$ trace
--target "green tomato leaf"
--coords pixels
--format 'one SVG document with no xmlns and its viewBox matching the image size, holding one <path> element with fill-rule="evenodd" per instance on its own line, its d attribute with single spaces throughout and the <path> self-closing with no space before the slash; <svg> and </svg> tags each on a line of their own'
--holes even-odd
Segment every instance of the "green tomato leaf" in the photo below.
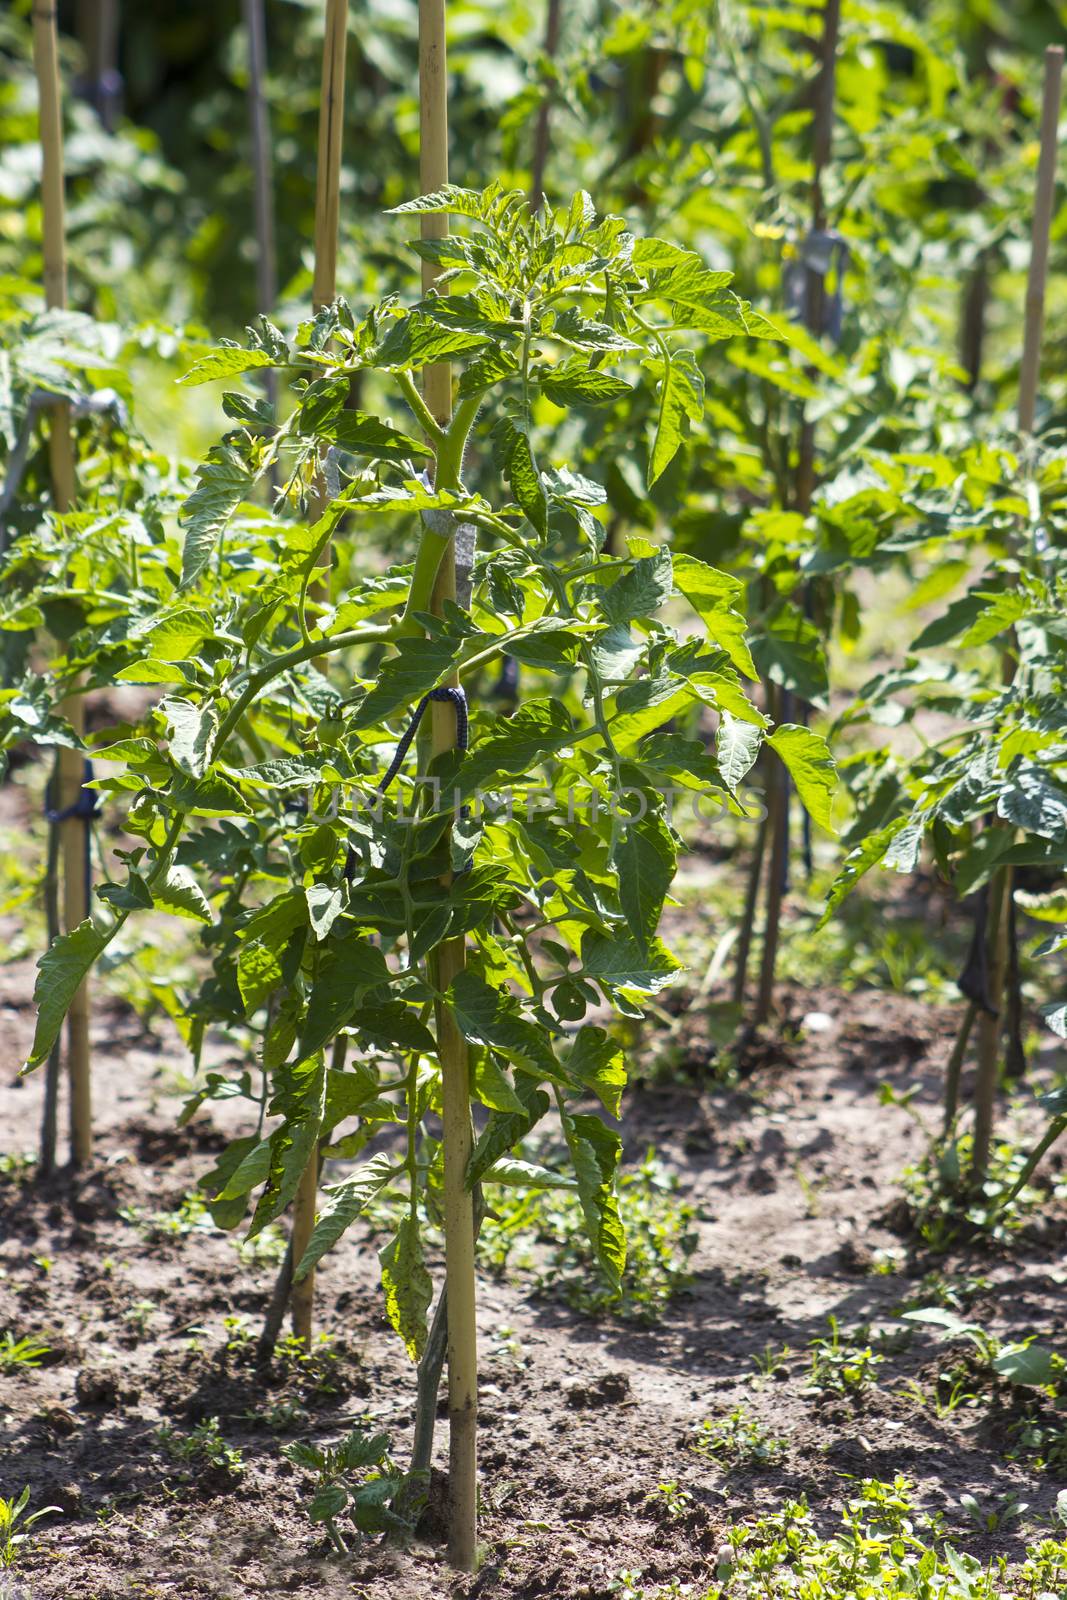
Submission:
<svg viewBox="0 0 1067 1600">
<path fill-rule="evenodd" d="M 349 1178 L 340 1183 L 326 1187 L 326 1202 L 316 1220 L 309 1242 L 294 1271 L 294 1281 L 299 1282 L 311 1271 L 373 1200 L 389 1183 L 395 1173 L 395 1164 L 390 1156 L 383 1152 L 369 1159 Z"/>
<path fill-rule="evenodd" d="M 836 770 L 825 739 L 808 728 L 794 724 L 782 724 L 768 737 L 767 742 L 777 753 L 787 768 L 803 805 L 816 823 L 830 833 L 835 833 L 832 821 L 832 807 L 837 784 Z"/>
<path fill-rule="evenodd" d="M 672 461 L 688 432 L 688 422 L 702 420 L 704 409 L 704 379 L 693 352 L 687 349 L 672 351 L 666 362 L 653 363 L 660 382 L 659 408 L 647 472 L 648 487 L 656 482 Z"/>
<path fill-rule="evenodd" d="M 59 1034 L 68 1010 L 81 984 L 108 943 L 110 935 L 88 919 L 69 932 L 58 937 L 37 962 L 38 974 L 33 995 L 38 1009 L 34 1039 L 27 1065 L 28 1070 L 34 1068 L 47 1058 Z"/>
<path fill-rule="evenodd" d="M 427 1313 L 433 1298 L 433 1284 L 424 1263 L 417 1219 L 409 1214 L 401 1221 L 394 1239 L 379 1252 L 387 1315 L 391 1324 L 403 1341 L 409 1357 L 415 1362 L 419 1359 L 425 1346 L 427 1330 Z"/>
</svg>

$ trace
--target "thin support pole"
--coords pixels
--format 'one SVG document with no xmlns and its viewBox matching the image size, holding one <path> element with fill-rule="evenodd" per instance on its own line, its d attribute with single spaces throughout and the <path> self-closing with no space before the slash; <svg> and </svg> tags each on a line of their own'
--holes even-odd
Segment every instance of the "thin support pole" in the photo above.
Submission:
<svg viewBox="0 0 1067 1600">
<path fill-rule="evenodd" d="M 269 106 L 266 91 L 267 66 L 264 0 L 243 0 L 248 53 L 248 91 L 252 154 L 254 223 L 256 238 L 256 273 L 257 311 L 268 317 L 273 313 L 277 297 L 275 228 L 272 151 Z M 277 399 L 277 372 L 268 368 L 264 375 L 265 390 L 273 407 Z"/>
<path fill-rule="evenodd" d="M 46 0 L 37 0 L 33 13 L 33 51 L 39 98 L 40 138 L 42 150 L 42 218 L 43 272 L 46 307 L 65 310 L 67 299 L 62 113 L 55 5 Z M 55 804 L 67 816 L 59 825 L 62 861 L 64 926 L 69 932 L 85 920 L 89 913 L 86 859 L 89 846 L 88 819 L 72 814 L 80 797 L 84 774 L 84 759 L 79 749 L 62 747 L 59 752 Z M 67 1066 L 70 1090 L 71 1155 L 74 1166 L 85 1166 L 92 1160 L 92 1128 L 88 981 L 83 981 L 74 997 L 67 1015 Z M 72 509 L 76 495 L 75 460 L 69 405 L 60 402 L 53 408 L 49 436 L 49 453 L 53 506 L 61 515 Z M 84 734 L 84 707 L 81 695 L 71 695 L 60 709 L 79 742 Z"/>
<path fill-rule="evenodd" d="M 1039 158 L 1031 236 L 1031 253 L 1025 302 L 1024 343 L 1020 373 L 1018 424 L 1021 433 L 1030 434 L 1034 428 L 1044 322 L 1045 293 L 1048 271 L 1049 238 L 1054 205 L 1058 124 L 1061 100 L 1064 51 L 1063 46 L 1049 46 L 1045 53 Z"/>
<path fill-rule="evenodd" d="M 529 198 L 529 207 L 532 212 L 538 212 L 544 201 L 544 180 L 549 150 L 549 139 L 551 108 L 551 87 L 546 85 L 545 94 L 538 111 L 535 124 Z M 548 0 L 544 46 L 544 55 L 551 63 L 559 51 L 562 9 L 562 0 Z"/>
<path fill-rule="evenodd" d="M 477 1350 L 474 1195 L 465 1182 L 472 1141 L 467 1045 L 447 1004 L 436 1002 L 435 1017 L 442 1086 L 449 1428 L 449 1561 L 458 1571 L 474 1571 L 477 1561 Z M 445 0 L 419 0 L 420 183 L 424 193 L 441 189 L 449 179 L 446 26 Z M 423 397 L 438 426 L 446 429 L 452 416 L 451 367 L 440 361 L 424 369 Z M 461 937 L 444 940 L 432 955 L 436 990 L 442 995 L 465 966 L 465 942 Z M 456 709 L 448 702 L 434 702 L 432 709 L 432 751 L 435 756 L 455 747 L 457 736 Z M 456 597 L 454 550 L 451 541 L 439 566 L 431 608 L 438 616 Z M 443 238 L 449 229 L 447 215 L 427 215 L 422 218 L 422 238 Z M 436 280 L 433 263 L 423 261 L 424 291 Z"/>
<path fill-rule="evenodd" d="M 316 311 L 334 301 L 338 247 L 348 0 L 327 0 L 320 106 L 314 248 L 313 306 Z M 313 1232 L 317 1202 L 320 1161 L 317 1149 L 303 1171 L 293 1203 L 292 1235 L 293 1269 L 299 1264 Z M 315 1277 L 313 1268 L 298 1282 L 291 1282 L 290 1306 L 293 1334 L 311 1348 Z M 326 486 L 320 475 L 316 484 L 308 519 L 316 521 L 326 505 Z M 315 587 L 328 598 L 330 546 L 323 551 L 324 576 Z"/>
</svg>

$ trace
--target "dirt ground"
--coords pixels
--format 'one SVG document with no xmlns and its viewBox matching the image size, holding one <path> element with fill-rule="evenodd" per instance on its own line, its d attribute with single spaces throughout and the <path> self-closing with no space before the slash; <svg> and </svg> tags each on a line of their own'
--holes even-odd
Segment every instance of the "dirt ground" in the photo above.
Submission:
<svg viewBox="0 0 1067 1600">
<path fill-rule="evenodd" d="M 384 1317 L 369 1230 L 353 1227 L 318 1275 L 320 1326 L 333 1337 L 328 1379 L 291 1367 L 275 1373 L 266 1391 L 227 1317 L 259 1327 L 276 1267 L 242 1261 L 232 1241 L 214 1231 L 155 1237 L 137 1218 L 178 1208 L 226 1139 L 216 1108 L 176 1131 L 182 1046 L 164 1023 L 147 1032 L 131 1010 L 100 1000 L 94 1026 L 98 1159 L 90 1173 L 42 1185 L 16 1168 L 0 1178 L 0 1329 L 38 1336 L 52 1351 L 38 1369 L 0 1372 L 1 1491 L 9 1496 L 30 1485 L 33 1505 L 57 1506 L 20 1560 L 17 1581 L 30 1600 L 243 1600 L 246 1596 L 607 1600 L 621 1571 L 640 1573 L 643 1585 L 710 1582 L 725 1528 L 802 1493 L 828 1522 L 857 1477 L 911 1477 L 924 1507 L 941 1510 L 955 1542 L 980 1554 L 1019 1555 L 1029 1519 L 1048 1514 L 1061 1484 L 1004 1455 L 1011 1417 L 1001 1400 L 938 1415 L 905 1392 L 910 1378 L 929 1385 L 945 1355 L 926 1331 L 887 1353 L 876 1384 L 855 1401 L 809 1394 L 810 1341 L 827 1332 L 827 1321 L 901 1331 L 894 1314 L 930 1269 L 987 1279 L 969 1314 L 1001 1335 L 1062 1337 L 1067 1307 L 1063 1213 L 1053 1206 L 1008 1253 L 982 1248 L 935 1262 L 899 1234 L 900 1173 L 923 1149 L 915 1111 L 933 1125 L 953 1013 L 875 991 L 803 993 L 786 992 L 787 1028 L 768 1040 L 737 1087 L 722 1089 L 709 1076 L 702 1003 L 691 994 L 673 1003 L 695 1067 L 688 1086 L 639 1083 L 627 1100 L 623 1133 L 630 1162 L 654 1145 L 702 1213 L 692 1286 L 653 1327 L 587 1318 L 513 1280 L 483 1279 L 480 1309 L 482 1363 L 480 1455 L 485 1561 L 477 1578 L 450 1575 L 431 1530 L 405 1550 L 368 1540 L 339 1558 L 298 1507 L 299 1474 L 280 1454 L 293 1437 L 332 1443 L 363 1418 L 391 1435 L 397 1460 L 406 1459 L 413 1413 L 414 1372 Z M 35 1149 L 42 1082 L 16 1077 L 32 1036 L 32 963 L 18 960 L 0 969 L 0 1154 Z M 730 1470 L 692 1451 L 693 1428 L 740 1405 L 789 1442 L 783 1457 L 761 1470 Z M 240 1478 L 175 1460 L 158 1435 L 213 1417 L 246 1464 Z M 966 1492 L 987 1503 L 1014 1491 L 1029 1504 L 1028 1518 L 983 1541 L 959 1508 Z M 263 1414 L 288 1401 L 303 1408 L 294 1431 L 272 1432 Z M 755 1357 L 786 1346 L 775 1376 L 761 1376 Z M 667 1482 L 691 1495 L 673 1515 L 657 1486 Z M 911 1110 L 884 1099 L 883 1086 L 917 1091 Z M 440 1425 L 436 1460 L 446 1462 L 446 1424 Z"/>
</svg>

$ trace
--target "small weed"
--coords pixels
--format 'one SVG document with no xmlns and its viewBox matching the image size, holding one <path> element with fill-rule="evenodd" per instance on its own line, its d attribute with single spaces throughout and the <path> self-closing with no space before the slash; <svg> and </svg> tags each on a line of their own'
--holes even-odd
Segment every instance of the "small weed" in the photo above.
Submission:
<svg viewBox="0 0 1067 1600">
<path fill-rule="evenodd" d="M 693 1494 L 674 1482 L 662 1482 L 648 1497 L 650 1505 L 661 1505 L 665 1507 L 670 1520 L 675 1521 L 683 1519 L 692 1509 L 694 1502 Z"/>
<path fill-rule="evenodd" d="M 28 1182 L 36 1170 L 37 1154 L 32 1151 L 0 1153 L 0 1178 L 5 1178 L 15 1183 Z"/>
<path fill-rule="evenodd" d="M 30 1528 L 42 1518 L 50 1514 L 58 1512 L 60 1508 L 53 1506 L 44 1507 L 27 1515 L 26 1511 L 30 1496 L 30 1489 L 27 1485 L 16 1498 L 6 1499 L 0 1495 L 0 1568 L 9 1570 L 15 1566 L 21 1546 L 28 1540 Z"/>
<path fill-rule="evenodd" d="M 967 1493 L 960 1498 L 960 1505 L 971 1522 L 983 1533 L 1002 1531 L 1021 1518 L 1028 1509 L 1027 1503 L 1021 1501 L 1014 1493 L 980 1504 L 974 1495 Z"/>
<path fill-rule="evenodd" d="M 793 1353 L 791 1347 L 785 1343 L 777 1347 L 769 1342 L 759 1354 L 751 1358 L 757 1369 L 757 1374 L 751 1381 L 753 1387 L 761 1388 L 770 1380 L 785 1380 L 788 1376 L 788 1362 Z"/>
<path fill-rule="evenodd" d="M 831 1315 L 828 1319 L 830 1331 L 828 1337 L 817 1337 L 809 1342 L 812 1353 L 808 1392 L 824 1395 L 857 1396 L 876 1380 L 875 1374 L 885 1357 L 874 1352 L 869 1343 L 869 1329 L 858 1328 L 854 1336 L 843 1336 L 836 1318 Z"/>
<path fill-rule="evenodd" d="M 977 1193 L 969 1184 L 973 1140 L 968 1132 L 950 1141 L 936 1143 L 919 1163 L 904 1170 L 903 1187 L 911 1207 L 914 1230 L 934 1252 L 945 1253 L 958 1243 L 981 1241 L 1003 1243 L 1020 1230 L 1043 1198 L 1042 1192 L 1027 1184 L 1016 1194 L 1012 1193 L 1028 1157 L 1028 1150 L 1008 1143 L 997 1144 L 991 1155 L 988 1177 Z"/>
<path fill-rule="evenodd" d="M 239 1477 L 246 1469 L 239 1447 L 228 1445 L 222 1436 L 218 1417 L 203 1420 L 188 1434 L 180 1434 L 168 1425 L 159 1428 L 155 1435 L 165 1451 L 173 1460 L 213 1467 L 233 1477 Z"/>
<path fill-rule="evenodd" d="M 286 1254 L 287 1240 L 282 1231 L 273 1222 L 264 1226 L 252 1239 L 231 1236 L 231 1242 L 234 1246 L 241 1264 L 247 1267 L 278 1265 Z"/>
<path fill-rule="evenodd" d="M 309 1412 L 297 1401 L 287 1400 L 277 1402 L 264 1412 L 250 1409 L 244 1413 L 244 1420 L 252 1426 L 265 1427 L 274 1433 L 281 1434 L 293 1431 L 305 1425 L 309 1419 Z"/>
<path fill-rule="evenodd" d="M 0 1371 L 14 1371 L 20 1369 L 31 1369 L 39 1367 L 44 1357 L 50 1353 L 50 1347 L 31 1336 L 25 1336 L 17 1340 L 13 1332 L 6 1330 L 0 1336 Z"/>
<path fill-rule="evenodd" d="M 722 1418 L 703 1421 L 692 1443 L 693 1450 L 702 1455 L 723 1461 L 730 1467 L 749 1468 L 764 1466 L 780 1457 L 787 1447 L 787 1441 L 770 1433 L 756 1418 L 748 1415 L 739 1405 Z"/>
<path fill-rule="evenodd" d="M 677 1197 L 677 1180 L 650 1149 L 640 1167 L 619 1177 L 618 1208 L 627 1241 L 627 1260 L 621 1291 L 616 1291 L 598 1272 L 588 1239 L 587 1225 L 578 1199 L 566 1191 L 506 1191 L 494 1200 L 494 1213 L 483 1223 L 478 1250 L 486 1265 L 501 1274 L 514 1264 L 531 1270 L 540 1294 L 559 1293 L 573 1308 L 590 1315 L 609 1313 L 634 1320 L 654 1321 L 664 1306 L 690 1284 L 688 1264 L 696 1246 L 696 1208 Z M 547 1247 L 547 1260 L 540 1247 Z"/>
<path fill-rule="evenodd" d="M 122 1313 L 123 1321 L 128 1325 L 135 1335 L 143 1337 L 147 1331 L 149 1322 L 157 1307 L 153 1300 L 141 1299 L 131 1303 Z"/>
</svg>

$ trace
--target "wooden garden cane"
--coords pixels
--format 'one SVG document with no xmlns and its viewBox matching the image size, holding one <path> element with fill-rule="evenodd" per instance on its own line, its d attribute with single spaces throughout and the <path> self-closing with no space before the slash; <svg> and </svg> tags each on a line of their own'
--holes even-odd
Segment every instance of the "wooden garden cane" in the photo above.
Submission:
<svg viewBox="0 0 1067 1600">
<path fill-rule="evenodd" d="M 319 126 L 314 252 L 313 305 L 316 311 L 330 304 L 335 297 L 339 226 L 340 186 L 348 0 L 327 0 Z M 308 1162 L 294 1198 L 291 1246 L 291 1269 L 295 1271 L 309 1243 L 314 1227 L 318 1191 L 319 1159 L 317 1150 Z M 291 1285 L 290 1304 L 293 1332 L 309 1348 L 311 1340 L 315 1274 L 313 1270 Z M 325 506 L 326 488 L 320 479 L 309 515 L 310 522 L 317 521 Z M 328 568 L 330 557 L 328 546 L 323 556 Z"/>
<path fill-rule="evenodd" d="M 276 298 L 275 228 L 270 118 L 265 86 L 267 69 L 264 0 L 244 0 L 244 16 L 248 53 L 249 86 L 248 91 L 252 151 L 254 216 L 257 246 L 256 261 L 257 309 L 262 316 L 273 314 Z M 270 367 L 264 374 L 264 386 L 271 405 L 275 406 L 277 398 L 277 372 Z"/>
<path fill-rule="evenodd" d="M 778 761 L 768 758 L 767 816 L 765 838 L 769 848 L 765 922 L 755 1020 L 758 1025 L 768 1022 L 773 1008 L 780 926 L 789 845 L 787 776 Z M 836 74 L 836 60 L 842 0 L 826 0 L 823 16 L 820 74 L 816 90 L 812 140 L 813 171 L 812 188 L 812 230 L 824 232 L 827 222 L 821 177 L 831 158 Z M 802 415 L 795 488 L 795 510 L 806 517 L 810 509 L 814 487 L 815 423 Z M 804 312 L 804 324 L 817 338 L 823 330 L 825 307 L 825 283 L 821 273 L 808 270 Z M 769 686 L 769 708 L 775 721 L 780 720 L 784 692 L 776 685 Z M 739 950 L 740 989 L 743 997 L 744 974 Z M 758 873 L 762 853 L 758 848 L 755 869 Z M 747 943 L 742 950 L 747 963 Z"/>
<path fill-rule="evenodd" d="M 465 1181 L 472 1145 L 467 1046 L 447 1005 L 436 1004 L 436 1023 L 442 1086 L 447 1313 L 449 1441 L 449 1561 L 460 1571 L 474 1571 L 477 1554 L 476 1426 L 477 1414 L 477 1365 L 474 1196 Z M 435 192 L 448 183 L 448 129 L 445 0 L 419 0 L 420 182 L 423 193 Z M 446 429 L 452 414 L 451 366 L 439 361 L 423 369 L 423 397 L 437 424 Z M 435 987 L 443 994 L 465 963 L 465 941 L 461 937 L 444 940 L 434 953 Z M 432 751 L 435 756 L 455 747 L 457 735 L 456 711 L 450 703 L 432 704 Z M 450 541 L 442 559 L 433 593 L 432 610 L 440 616 L 446 601 L 456 602 L 455 549 Z M 448 218 L 430 213 L 422 218 L 422 238 L 433 239 L 447 235 Z M 438 269 L 424 260 L 422 270 L 424 293 L 433 286 Z"/>
<path fill-rule="evenodd" d="M 45 303 L 49 309 L 66 309 L 67 300 L 61 87 L 58 60 L 56 9 L 48 0 L 36 0 L 33 12 L 33 51 L 39 98 L 40 139 L 42 154 L 42 231 Z M 63 883 L 63 923 L 69 932 L 88 917 L 87 855 L 89 848 L 89 819 L 76 813 L 84 782 L 84 758 L 79 750 L 62 748 L 58 752 L 55 805 L 64 820 L 59 822 Z M 92 1128 L 88 982 L 83 980 L 72 1001 L 67 1015 L 67 1063 L 70 1091 L 71 1154 L 74 1166 L 86 1166 L 92 1159 Z M 72 508 L 75 495 L 75 461 L 68 404 L 58 401 L 52 410 L 49 451 L 53 506 L 61 515 Z M 84 706 L 80 695 L 69 695 L 61 711 L 78 739 L 84 734 Z"/>
<path fill-rule="evenodd" d="M 528 202 L 531 212 L 539 211 L 544 201 L 544 180 L 549 151 L 549 130 L 551 111 L 551 95 L 547 87 L 536 118 L 531 169 L 531 183 Z M 550 62 L 555 59 L 559 47 L 561 27 L 562 0 L 548 0 L 544 45 L 544 54 Z"/>
<path fill-rule="evenodd" d="M 1045 51 L 1039 158 L 1031 234 L 1031 253 L 1025 301 L 1023 354 L 1021 363 L 1018 408 L 1018 431 L 1027 438 L 1033 433 L 1040 368 L 1050 233 L 1054 205 L 1057 149 L 1064 55 L 1062 46 L 1051 46 Z M 979 1015 L 972 1180 L 979 1184 L 987 1174 L 991 1150 L 1002 1024 L 1003 998 L 1008 957 L 1012 892 L 1012 869 L 1004 866 L 991 879 L 989 901 L 989 979 L 988 1006 Z"/>
</svg>

